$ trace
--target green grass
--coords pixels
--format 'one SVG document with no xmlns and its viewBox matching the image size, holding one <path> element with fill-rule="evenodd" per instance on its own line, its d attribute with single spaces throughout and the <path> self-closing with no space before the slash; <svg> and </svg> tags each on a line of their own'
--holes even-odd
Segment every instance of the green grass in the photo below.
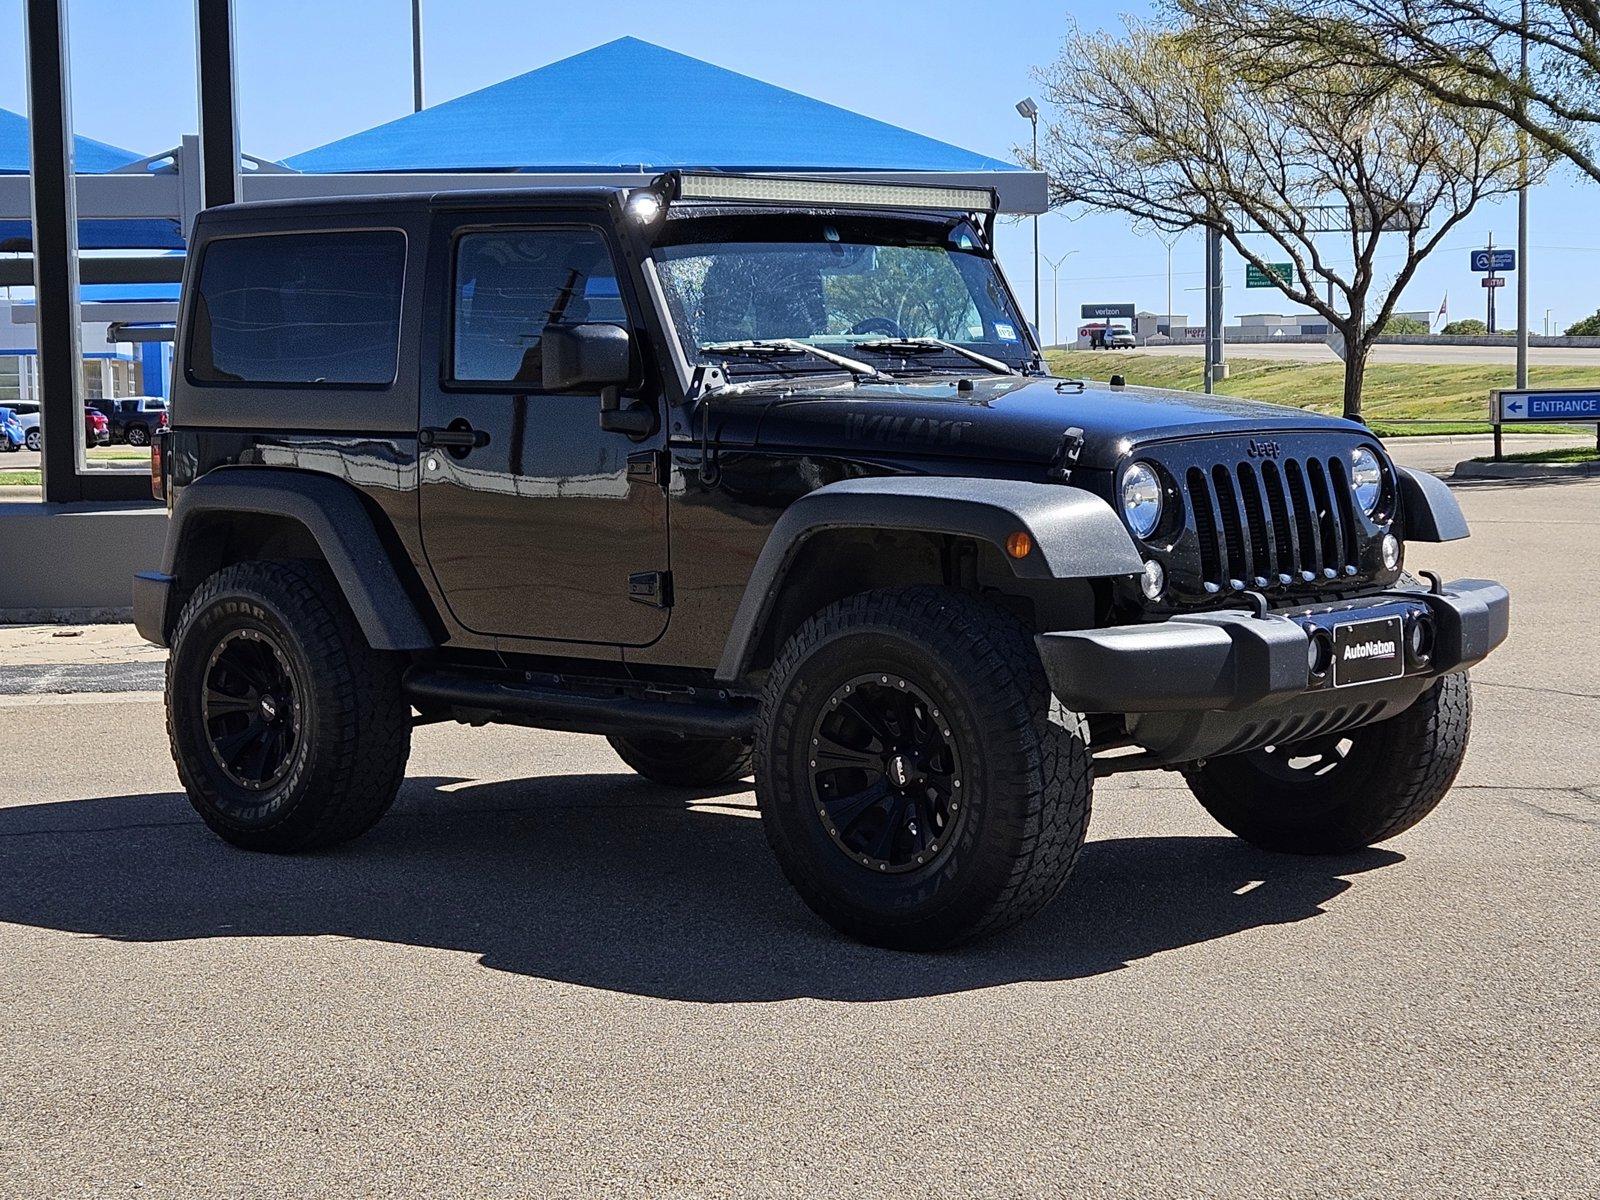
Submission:
<svg viewBox="0 0 1600 1200">
<path fill-rule="evenodd" d="M 1563 448 L 1520 452 L 1504 455 L 1502 461 L 1522 463 L 1589 464 L 1600 463 L 1600 455 L 1594 447 L 1567 447 Z M 1494 461 L 1489 456 L 1474 460 L 1480 462 Z"/>
<path fill-rule="evenodd" d="M 1372 363 L 1368 366 L 1362 404 L 1368 421 L 1381 436 L 1487 432 L 1490 427 L 1487 418 L 1489 391 L 1514 385 L 1514 368 L 1492 364 L 1436 364 Z M 1229 395 L 1336 414 L 1342 410 L 1343 365 L 1337 362 L 1319 363 L 1229 357 L 1229 375 L 1220 388 Z M 1202 390 L 1204 364 L 1199 356 L 1155 355 L 1134 352 L 1048 351 L 1046 360 L 1057 375 L 1103 379 L 1120 372 L 1130 385 Z M 1531 387 L 1600 386 L 1600 366 L 1580 367 L 1533 366 L 1528 373 Z M 1572 426 L 1517 426 L 1518 433 L 1573 433 Z M 1449 421 L 1448 425 L 1406 425 L 1393 422 L 1419 419 Z"/>
<path fill-rule="evenodd" d="M 38 486 L 40 482 L 40 472 L 36 470 L 22 470 L 6 471 L 0 470 L 0 486 Z"/>
</svg>

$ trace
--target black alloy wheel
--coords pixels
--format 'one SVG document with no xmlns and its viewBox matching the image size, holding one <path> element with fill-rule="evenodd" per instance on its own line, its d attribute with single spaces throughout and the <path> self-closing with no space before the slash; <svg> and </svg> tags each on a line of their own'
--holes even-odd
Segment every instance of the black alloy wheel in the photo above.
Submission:
<svg viewBox="0 0 1600 1200">
<path fill-rule="evenodd" d="M 292 669 L 283 650 L 263 631 L 247 628 L 228 633 L 215 647 L 206 666 L 202 706 L 208 747 L 219 769 L 234 784 L 249 791 L 265 792 L 283 779 L 291 767 L 300 741 L 301 700 Z"/>
<path fill-rule="evenodd" d="M 197 585 L 173 627 L 166 679 L 167 726 L 174 759 L 191 804 L 211 829 L 235 846 L 284 854 L 333 846 L 362 834 L 388 809 L 402 781 L 410 741 L 411 711 L 402 690 L 403 655 L 375 650 L 366 641 L 335 579 L 323 563 L 304 560 L 252 560 L 226 566 Z"/>
<path fill-rule="evenodd" d="M 882 872 L 910 871 L 926 866 L 951 845 L 961 813 L 961 760 L 947 720 L 926 692 L 904 677 L 880 673 L 859 675 L 837 688 L 819 714 L 811 732 L 810 779 L 817 815 L 838 849 L 866 869 Z"/>
<path fill-rule="evenodd" d="M 836 602 L 807 619 L 785 642 L 764 682 L 754 745 L 756 795 L 765 835 L 786 877 L 809 907 L 839 930 L 874 945 L 917 950 L 941 949 L 1023 920 L 1054 897 L 1073 867 L 1088 824 L 1093 777 L 1085 720 L 1054 699 L 1029 631 L 1015 616 L 968 594 L 945 588 L 912 586 L 859 593 Z"/>
</svg>

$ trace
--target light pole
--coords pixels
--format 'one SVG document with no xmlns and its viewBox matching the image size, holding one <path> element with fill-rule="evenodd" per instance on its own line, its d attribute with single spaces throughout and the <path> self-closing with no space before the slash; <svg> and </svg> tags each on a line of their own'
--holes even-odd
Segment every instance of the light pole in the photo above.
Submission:
<svg viewBox="0 0 1600 1200">
<path fill-rule="evenodd" d="M 421 0 L 412 0 L 412 55 L 414 112 L 420 112 L 424 106 L 423 81 L 423 65 Z"/>
<path fill-rule="evenodd" d="M 1038 123 L 1039 109 L 1032 97 L 1026 97 L 1016 103 L 1015 107 L 1019 114 L 1030 122 L 1032 133 L 1032 150 L 1031 163 L 1035 170 L 1039 169 L 1038 148 Z M 1034 213 L 1033 220 L 1034 295 L 1034 322 L 1037 327 L 1042 319 L 1040 311 L 1040 276 L 1039 215 Z"/>
<path fill-rule="evenodd" d="M 1528 257 L 1529 181 L 1528 141 L 1526 133 L 1519 130 L 1520 174 L 1518 193 L 1517 302 L 1518 322 L 1516 356 L 1516 386 L 1524 389 L 1528 386 L 1529 330 L 1528 309 L 1529 296 Z M 1520 90 L 1517 99 L 1518 112 L 1523 110 L 1529 79 L 1529 30 L 1530 0 L 1522 0 L 1520 30 Z"/>
<path fill-rule="evenodd" d="M 1052 344 L 1058 348 L 1061 344 L 1059 334 L 1059 271 L 1062 264 L 1078 250 L 1074 249 L 1066 252 L 1058 259 L 1051 259 L 1046 255 L 1043 260 L 1052 267 L 1053 277 L 1053 327 Z"/>
<path fill-rule="evenodd" d="M 1172 259 L 1174 248 L 1186 230 L 1178 229 L 1169 239 L 1158 230 L 1157 235 L 1163 242 L 1166 252 L 1166 307 L 1165 316 L 1167 324 L 1167 337 L 1173 340 L 1172 309 Z"/>
</svg>

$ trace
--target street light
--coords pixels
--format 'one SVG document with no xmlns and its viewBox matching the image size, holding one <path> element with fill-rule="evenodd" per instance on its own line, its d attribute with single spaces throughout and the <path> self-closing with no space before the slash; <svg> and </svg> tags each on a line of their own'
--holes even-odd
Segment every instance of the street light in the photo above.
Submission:
<svg viewBox="0 0 1600 1200">
<path fill-rule="evenodd" d="M 1015 104 L 1016 111 L 1025 119 L 1029 121 L 1032 129 L 1032 151 L 1031 162 L 1035 170 L 1039 169 L 1038 146 L 1038 123 L 1039 109 L 1032 97 L 1025 97 Z M 1039 216 L 1035 213 L 1033 217 L 1034 295 L 1034 323 L 1037 328 L 1042 319 L 1040 311 L 1040 277 Z"/>
<path fill-rule="evenodd" d="M 1069 257 L 1078 252 L 1075 248 L 1067 251 L 1058 259 L 1051 259 L 1046 255 L 1044 261 L 1051 265 L 1053 273 L 1053 329 L 1052 344 L 1058 347 L 1062 344 L 1059 335 L 1059 271 L 1061 266 Z"/>
</svg>

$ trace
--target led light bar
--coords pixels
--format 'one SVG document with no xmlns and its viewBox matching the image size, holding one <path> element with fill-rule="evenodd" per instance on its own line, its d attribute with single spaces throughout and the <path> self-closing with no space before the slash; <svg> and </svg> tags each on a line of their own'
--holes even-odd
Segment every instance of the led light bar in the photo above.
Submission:
<svg viewBox="0 0 1600 1200">
<path fill-rule="evenodd" d="M 904 209 L 919 208 L 988 213 L 997 209 L 997 198 L 993 189 L 895 183 L 879 183 L 765 176 L 686 174 L 677 176 L 676 198 L 694 200 Z"/>
</svg>

